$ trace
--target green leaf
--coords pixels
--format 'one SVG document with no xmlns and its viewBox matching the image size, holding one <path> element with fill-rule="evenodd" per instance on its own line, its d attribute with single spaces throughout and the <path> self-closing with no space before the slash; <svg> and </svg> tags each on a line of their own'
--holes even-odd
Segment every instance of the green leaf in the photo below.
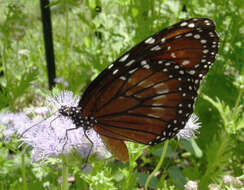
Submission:
<svg viewBox="0 0 244 190">
<path fill-rule="evenodd" d="M 138 173 L 136 178 L 139 184 L 143 186 L 144 186 L 147 179 L 149 175 L 148 175 L 144 173 Z M 155 188 L 157 188 L 158 180 L 155 176 L 153 176 L 149 184 L 149 188 L 157 189 Z"/>
<path fill-rule="evenodd" d="M 195 140 L 192 138 L 188 139 L 190 140 L 186 140 L 184 139 L 180 141 L 181 145 L 189 152 L 199 158 L 201 158 L 203 154 L 201 149 L 200 148 L 197 144 Z"/>
<path fill-rule="evenodd" d="M 186 184 L 186 179 L 183 175 L 180 169 L 176 166 L 171 166 L 173 167 L 169 167 L 167 170 L 172 181 L 178 188 L 183 190 L 184 188 L 185 182 Z"/>
<path fill-rule="evenodd" d="M 167 157 L 171 158 L 176 156 L 177 154 L 175 150 L 173 149 L 172 148 L 169 144 L 168 146 L 165 157 Z M 162 153 L 163 149 L 163 147 L 160 143 L 161 147 L 159 148 L 153 148 L 152 150 L 152 154 L 158 157 L 160 157 Z"/>
</svg>

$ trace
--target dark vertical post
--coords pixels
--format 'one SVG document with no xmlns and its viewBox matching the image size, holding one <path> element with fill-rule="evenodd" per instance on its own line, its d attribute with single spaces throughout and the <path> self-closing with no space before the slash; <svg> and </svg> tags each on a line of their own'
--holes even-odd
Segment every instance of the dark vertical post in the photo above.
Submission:
<svg viewBox="0 0 244 190">
<path fill-rule="evenodd" d="M 51 16 L 49 0 L 40 0 L 41 12 L 43 26 L 43 30 L 44 40 L 45 50 L 48 74 L 49 86 L 50 91 L 55 84 L 54 80 L 56 77 L 55 65 L 54 54 L 53 42 L 52 35 L 52 31 Z"/>
</svg>

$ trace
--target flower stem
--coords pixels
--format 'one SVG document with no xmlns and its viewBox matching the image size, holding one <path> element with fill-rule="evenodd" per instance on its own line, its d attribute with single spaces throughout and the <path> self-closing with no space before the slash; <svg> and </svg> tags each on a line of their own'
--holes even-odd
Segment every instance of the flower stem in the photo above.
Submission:
<svg viewBox="0 0 244 190">
<path fill-rule="evenodd" d="M 27 189 L 26 177 L 25 162 L 25 155 L 23 154 L 21 155 L 22 169 L 22 176 L 23 186 L 23 190 L 27 190 L 28 188 Z"/>
<path fill-rule="evenodd" d="M 68 49 L 69 43 L 68 39 L 69 35 L 69 4 L 67 0 L 64 0 L 64 6 L 65 22 L 65 31 L 64 35 L 65 33 L 64 46 L 64 61 L 65 65 L 69 65 L 68 66 L 70 65 L 66 63 L 68 58 Z"/>
<path fill-rule="evenodd" d="M 67 190 L 68 188 L 68 169 L 66 159 L 65 155 L 62 159 L 62 165 L 63 163 L 62 168 L 62 181 L 61 190 Z"/>
<path fill-rule="evenodd" d="M 163 161 L 165 157 L 166 151 L 168 146 L 169 140 L 166 140 L 164 144 L 162 153 L 159 161 L 157 165 L 153 171 L 149 176 L 147 179 L 146 183 L 145 184 L 145 190 L 148 190 L 148 186 L 152 178 L 158 170 L 159 170 L 163 163 Z"/>
</svg>

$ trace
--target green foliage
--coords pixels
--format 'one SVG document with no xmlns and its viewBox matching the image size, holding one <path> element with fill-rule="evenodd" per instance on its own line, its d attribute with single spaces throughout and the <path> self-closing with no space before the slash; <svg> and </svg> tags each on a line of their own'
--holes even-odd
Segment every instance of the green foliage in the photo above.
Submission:
<svg viewBox="0 0 244 190">
<path fill-rule="evenodd" d="M 23 94 L 27 92 L 27 91 L 30 87 L 30 83 L 36 79 L 38 73 L 37 70 L 33 69 L 29 69 L 31 70 L 26 71 L 17 78 L 14 78 L 6 77 L 7 78 L 5 86 L 2 87 L 2 91 L 0 93 L 0 108 L 5 108 L 3 107 L 9 106 L 14 109 L 15 109 L 19 108 L 15 106 L 17 99 L 21 97 Z M 8 75 L 9 75 L 9 73 L 5 73 L 5 76 Z"/>
<path fill-rule="evenodd" d="M 243 109 L 244 79 L 244 21 L 243 16 L 244 4 L 237 0 L 223 1 L 209 0 L 177 1 L 163 0 L 141 1 L 121 0 L 117 1 L 109 0 L 91 0 L 87 1 L 73 0 L 58 0 L 51 3 L 55 57 L 58 78 L 62 79 L 55 89 L 68 89 L 78 94 L 107 66 L 137 43 L 161 29 L 182 19 L 193 17 L 208 17 L 216 21 L 216 29 L 220 36 L 220 47 L 216 62 L 203 82 L 200 89 L 195 111 L 200 118 L 202 125 L 198 139 L 171 141 L 167 150 L 164 165 L 148 186 L 153 189 L 183 189 L 186 182 L 190 180 L 199 181 L 199 189 L 207 189 L 210 183 L 214 183 L 222 189 L 230 189 L 231 185 L 223 184 L 223 175 L 228 174 L 234 176 L 243 176 L 244 150 L 244 113 Z M 0 21 L 0 109 L 13 111 L 20 110 L 25 107 L 42 105 L 41 95 L 45 94 L 47 87 L 47 79 L 42 29 L 40 18 L 39 1 L 4 1 L 0 9 L 3 14 Z M 122 164 L 112 158 L 107 160 L 98 160 L 91 158 L 92 169 L 87 175 L 80 170 L 80 163 L 70 159 L 69 173 L 76 180 L 68 185 L 70 189 L 139 189 L 143 188 L 147 178 L 155 167 L 160 158 L 162 150 L 162 143 L 151 148 L 145 146 L 129 143 L 130 159 L 129 163 Z M 26 152 L 24 161 L 16 141 L 12 140 L 11 142 L 0 143 L 0 189 L 23 189 L 24 174 L 22 164 L 25 163 L 25 172 L 28 189 L 60 189 L 59 179 L 62 173 L 61 160 L 50 158 L 43 163 L 34 164 L 30 162 L 29 154 Z M 182 11 L 184 4 L 187 11 Z M 96 11 L 99 6 L 102 11 Z"/>
</svg>

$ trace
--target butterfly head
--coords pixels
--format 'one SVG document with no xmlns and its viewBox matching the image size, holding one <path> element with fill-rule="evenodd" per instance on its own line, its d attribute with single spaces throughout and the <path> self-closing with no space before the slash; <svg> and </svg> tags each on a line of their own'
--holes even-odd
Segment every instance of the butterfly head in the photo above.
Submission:
<svg viewBox="0 0 244 190">
<path fill-rule="evenodd" d="M 71 117 L 71 118 L 78 115 L 82 114 L 82 108 L 80 107 L 75 107 L 61 106 L 59 110 L 58 110 L 60 114 L 67 117 Z"/>
</svg>

